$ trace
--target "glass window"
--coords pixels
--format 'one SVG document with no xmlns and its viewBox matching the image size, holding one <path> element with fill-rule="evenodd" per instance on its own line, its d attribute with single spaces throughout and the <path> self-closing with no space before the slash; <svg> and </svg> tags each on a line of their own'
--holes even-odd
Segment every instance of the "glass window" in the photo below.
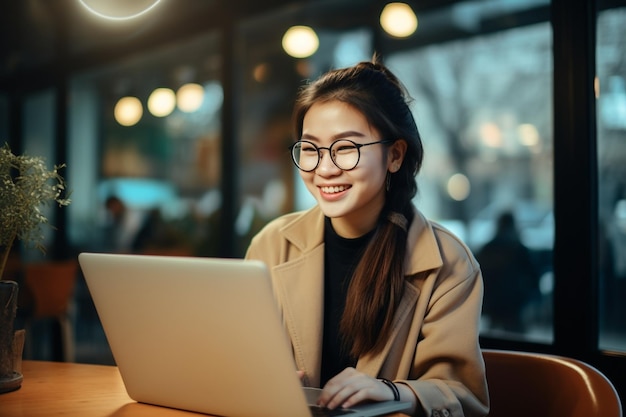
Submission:
<svg viewBox="0 0 626 417">
<path fill-rule="evenodd" d="M 73 77 L 70 88 L 70 159 L 68 167 L 72 175 L 73 203 L 70 207 L 69 230 L 73 244 L 83 249 L 106 251 L 161 254 L 215 255 L 217 251 L 217 214 L 221 205 L 221 112 L 223 97 L 218 35 L 208 34 L 154 51 L 135 56 L 123 62 Z"/>
<path fill-rule="evenodd" d="M 626 351 L 626 251 L 626 7 L 603 11 L 599 15 L 597 26 L 597 55 L 596 59 L 597 77 L 597 124 L 598 140 L 597 144 L 598 164 L 598 210 L 599 274 L 600 336 L 599 341 L 601 349 Z"/>
<path fill-rule="evenodd" d="M 24 138 L 23 145 L 23 154 L 41 157 L 46 161 L 47 168 L 51 170 L 55 164 L 60 164 L 65 161 L 55 161 L 55 123 L 54 119 L 55 111 L 55 94 L 53 89 L 48 89 L 43 91 L 30 94 L 24 99 L 22 126 Z M 22 260 L 27 262 L 44 260 L 44 254 L 37 250 L 24 250 L 22 254 Z M 50 205 L 40 208 L 51 225 L 55 226 L 55 206 Z M 52 242 L 54 229 L 46 227 L 41 229 L 44 238 L 43 246 L 49 248 Z"/>
<path fill-rule="evenodd" d="M 440 222 L 466 241 L 481 263 L 485 284 L 482 335 L 552 342 L 552 255 L 554 232 L 552 207 L 553 189 L 552 103 L 551 99 L 552 81 L 551 29 L 547 22 L 499 32 L 435 44 L 394 54 L 386 61 L 404 82 L 414 99 L 414 113 L 425 145 L 425 161 L 418 182 L 421 189 L 415 203 L 427 216 Z M 458 5 L 459 18 L 467 11 Z"/>
</svg>

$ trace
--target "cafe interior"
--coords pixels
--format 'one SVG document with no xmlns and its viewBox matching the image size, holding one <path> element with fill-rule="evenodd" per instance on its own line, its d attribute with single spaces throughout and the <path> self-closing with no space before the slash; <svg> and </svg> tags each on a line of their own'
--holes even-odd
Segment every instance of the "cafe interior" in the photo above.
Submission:
<svg viewBox="0 0 626 417">
<path fill-rule="evenodd" d="M 41 208 L 50 225 L 42 228 L 44 252 L 18 240 L 13 246 L 1 278 L 21 283 L 16 325 L 27 329 L 23 360 L 111 365 L 115 363 L 76 257 L 84 251 L 174 256 L 242 258 L 253 236 L 274 217 L 314 205 L 290 158 L 291 111 L 298 88 L 328 70 L 349 66 L 378 54 L 405 84 L 426 151 L 414 204 L 428 217 L 452 231 L 467 244 L 483 267 L 485 291 L 480 340 L 483 349 L 560 356 L 584 362 L 599 371 L 621 397 L 622 410 L 626 396 L 626 0 L 229 0 L 19 0 L 0 3 L 0 145 L 6 144 L 14 153 L 41 157 L 64 178 L 71 203 L 66 206 L 51 204 Z M 505 218 L 511 222 L 517 244 L 526 257 L 507 259 L 511 252 L 495 243 Z"/>
</svg>

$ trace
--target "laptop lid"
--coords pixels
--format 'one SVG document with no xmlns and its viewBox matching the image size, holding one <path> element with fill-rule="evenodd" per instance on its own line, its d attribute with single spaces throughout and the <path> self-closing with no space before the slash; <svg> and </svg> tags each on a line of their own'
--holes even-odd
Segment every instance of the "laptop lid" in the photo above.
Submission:
<svg viewBox="0 0 626 417">
<path fill-rule="evenodd" d="M 298 379 L 289 341 L 284 331 L 278 309 L 273 296 L 269 274 L 263 263 L 249 260 L 81 253 L 78 259 L 113 354 L 129 396 L 135 401 L 222 416 L 288 417 L 311 416 L 305 394 Z M 407 403 L 389 402 L 393 408 L 353 415 L 373 416 L 406 408 Z M 377 403 L 372 405 L 383 406 L 387 403 Z"/>
</svg>

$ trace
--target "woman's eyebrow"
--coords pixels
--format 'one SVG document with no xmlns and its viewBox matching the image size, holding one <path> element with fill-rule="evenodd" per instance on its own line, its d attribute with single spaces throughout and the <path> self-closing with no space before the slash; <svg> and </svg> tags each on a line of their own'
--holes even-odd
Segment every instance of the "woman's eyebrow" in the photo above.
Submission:
<svg viewBox="0 0 626 417">
<path fill-rule="evenodd" d="M 360 132 L 354 131 L 344 131 L 346 132 L 341 132 L 332 136 L 332 139 L 335 140 L 353 137 L 359 137 L 357 138 L 365 137 L 366 135 Z M 320 140 L 315 136 L 310 134 L 304 133 L 303 133 L 301 137 L 301 139 L 312 140 L 312 141 L 316 140 Z"/>
</svg>

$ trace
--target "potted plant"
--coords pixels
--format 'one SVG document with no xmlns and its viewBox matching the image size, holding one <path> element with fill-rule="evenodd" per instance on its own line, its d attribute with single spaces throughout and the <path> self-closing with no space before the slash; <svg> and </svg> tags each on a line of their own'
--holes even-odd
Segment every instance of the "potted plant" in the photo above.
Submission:
<svg viewBox="0 0 626 417">
<path fill-rule="evenodd" d="M 14 155 L 6 143 L 0 150 L 0 393 L 19 388 L 22 376 L 14 370 L 14 354 L 13 350 L 14 326 L 17 304 L 17 283 L 13 281 L 3 280 L 6 263 L 15 240 L 21 240 L 27 245 L 44 251 L 42 227 L 48 225 L 48 220 L 41 210 L 43 206 L 55 203 L 61 206 L 67 206 L 70 202 L 63 177 L 57 171 L 66 165 L 56 165 L 49 171 L 43 158 L 23 155 Z"/>
</svg>

